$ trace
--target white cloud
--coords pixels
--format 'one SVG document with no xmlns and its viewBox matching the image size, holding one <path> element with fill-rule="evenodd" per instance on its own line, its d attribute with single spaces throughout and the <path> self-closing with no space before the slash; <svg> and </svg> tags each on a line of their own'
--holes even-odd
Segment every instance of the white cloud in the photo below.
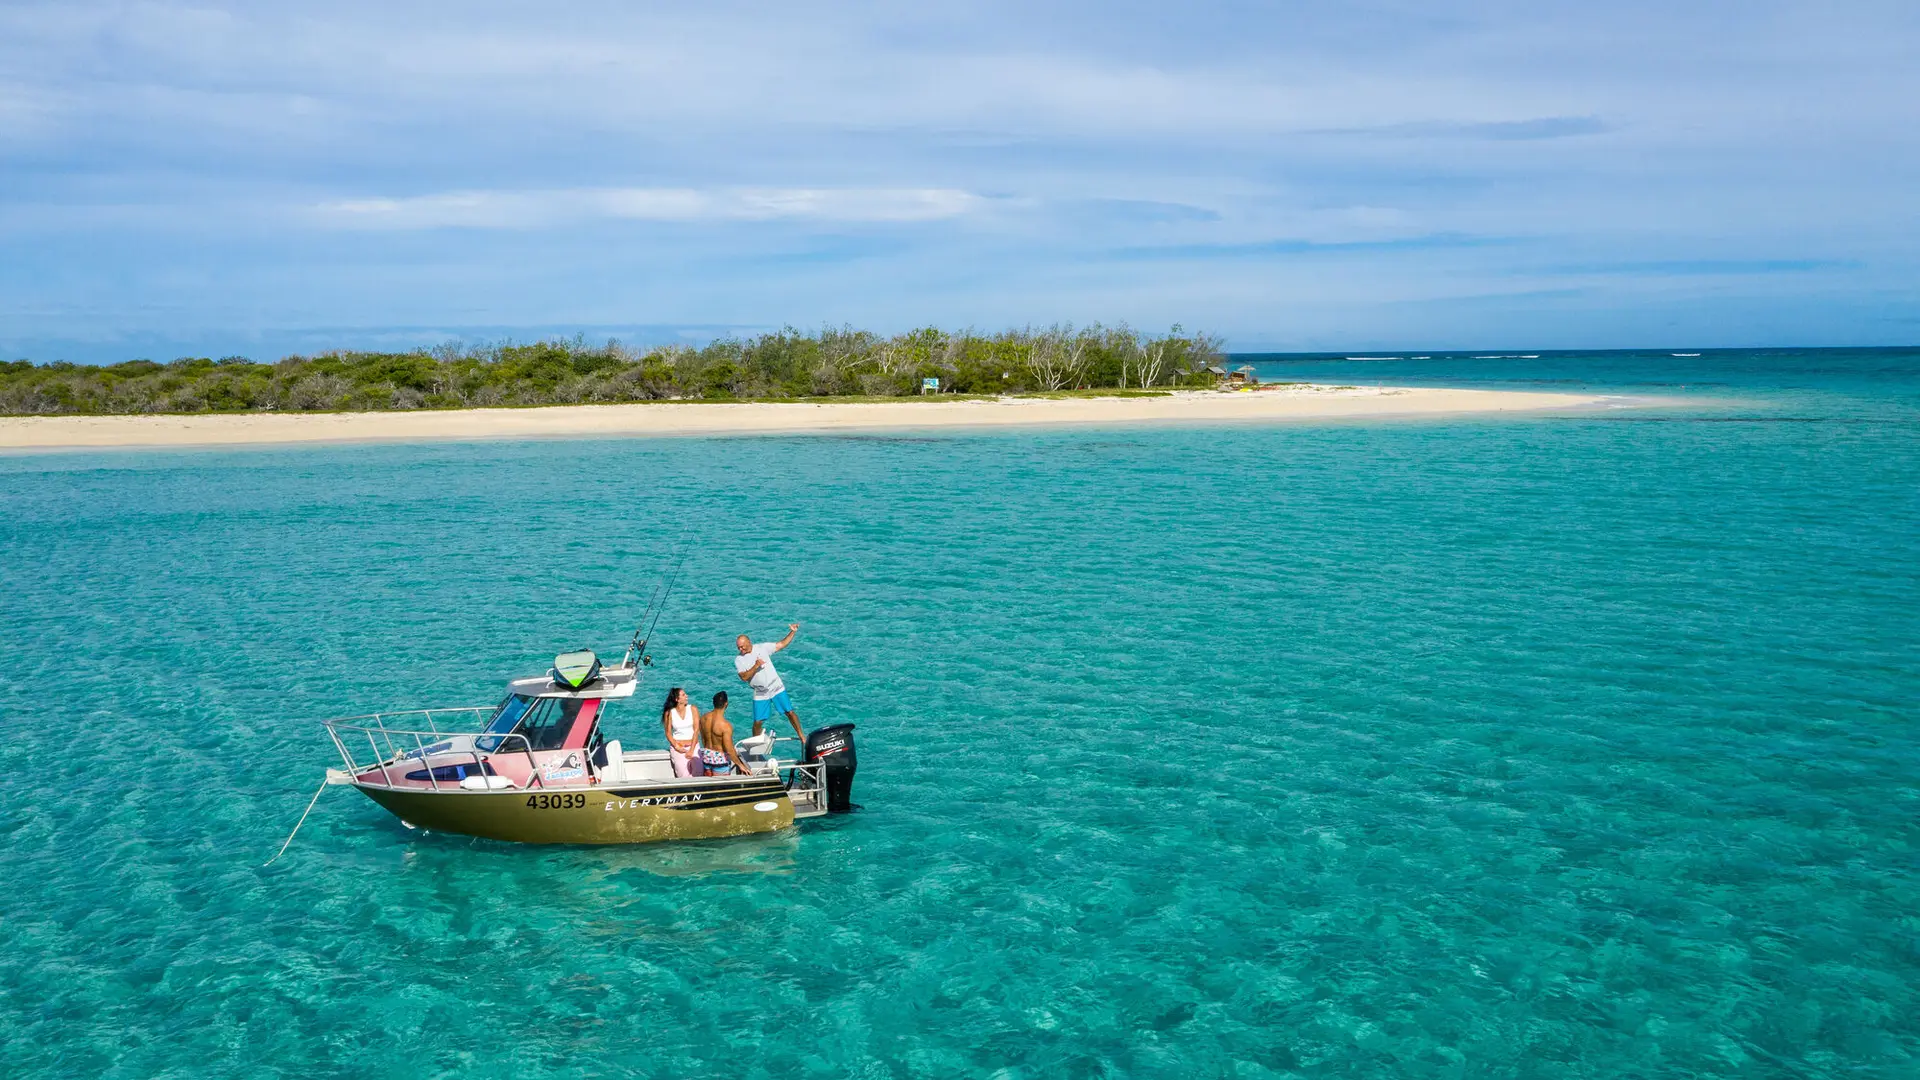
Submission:
<svg viewBox="0 0 1920 1080">
<path fill-rule="evenodd" d="M 353 228 L 400 230 L 443 228 L 530 228 L 601 219 L 670 222 L 809 220 L 836 222 L 911 223 L 959 217 L 982 206 L 986 200 L 964 190 L 937 188 L 869 189 L 761 188 L 694 189 L 629 187 L 582 189 L 461 191 L 408 197 L 335 200 L 312 208 L 320 223 Z"/>
<path fill-rule="evenodd" d="M 1383 304 L 1453 288 L 1507 288 L 1523 266 L 1694 259 L 1848 260 L 1881 267 L 1875 280 L 1911 295 L 1920 115 L 1920 5 L 1910 0 L 1773 0 L 1689 5 L 1663 0 L 1338 0 L 1317 4 L 975 1 L 961 6 L 791 3 L 454 0 L 10 0 L 0 3 L 0 248 L 0 311 L 92 305 L 74 324 L 150 325 L 208 315 L 219 296 L 261 321 L 464 320 L 478 324 L 636 318 L 735 323 L 790 319 L 1180 319 L 1243 327 L 1314 316 L 1274 304 L 1324 287 L 1333 256 L 1288 254 L 1291 245 L 1375 245 L 1338 263 L 1348 287 Z M 1503 246 L 1418 248 L 1420 237 L 1498 238 Z M 1173 251 L 1165 267 L 1135 254 L 1103 269 L 1104 252 Z M 194 259 L 221 289 L 167 276 Z M 497 274 L 484 289 L 458 275 Z"/>
</svg>

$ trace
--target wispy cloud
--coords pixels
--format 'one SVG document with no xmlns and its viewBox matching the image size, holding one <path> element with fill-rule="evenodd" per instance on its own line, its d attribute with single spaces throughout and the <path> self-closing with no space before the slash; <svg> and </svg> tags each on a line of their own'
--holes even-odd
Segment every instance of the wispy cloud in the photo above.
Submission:
<svg viewBox="0 0 1920 1080">
<path fill-rule="evenodd" d="M 1548 273 L 1607 275 L 1660 276 L 1696 276 L 1794 274 L 1831 269 L 1858 268 L 1861 264 L 1854 260 L 1812 259 L 1680 259 L 1567 265 L 1546 269 Z"/>
<path fill-rule="evenodd" d="M 458 191 L 415 196 L 347 199 L 323 202 L 311 208 L 319 222 L 350 228 L 400 230 L 447 228 L 525 229 L 601 219 L 665 222 L 701 222 L 797 220 L 900 223 L 932 221 L 962 216 L 984 205 L 981 197 L 962 190 L 943 188 L 868 189 L 764 188 L 693 189 L 628 187 L 622 188 Z"/>
<path fill-rule="evenodd" d="M 1078 207 L 1064 200 L 1063 209 L 1070 213 L 1076 210 L 1083 210 L 1088 218 L 1105 222 L 1171 224 L 1221 221 L 1222 216 L 1219 212 L 1205 207 L 1158 200 L 1120 199 L 1097 198 L 1083 201 Z"/>
<path fill-rule="evenodd" d="M 1512 120 L 1464 122 L 1460 121 L 1426 121 L 1397 123 L 1370 127 L 1322 129 L 1318 134 L 1363 136 L 1385 138 L 1482 140 L 1487 141 L 1536 141 L 1602 134 L 1614 129 L 1597 116 L 1551 116 Z"/>
<path fill-rule="evenodd" d="M 1855 326 L 1894 326 L 1920 305 L 1920 220 L 1910 210 L 1920 177 L 1920 7 L 1909 0 L 1848 0 L 1835 12 L 1798 0 L 1688 5 L 1665 0 L 1334 0 L 1311 4 L 972 1 L 963 5 L 849 5 L 828 0 L 425 5 L 376 0 L 31 0 L 0 5 L 0 336 L 164 332 L 190 327 L 693 325 L 1111 320 L 1205 323 L 1248 343 L 1414 341 L 1507 339 L 1510 324 L 1577 345 L 1646 335 L 1739 340 L 1742 320 L 1852 341 Z"/>
<path fill-rule="evenodd" d="M 1439 234 L 1388 239 L 1344 241 L 1320 241 L 1304 239 L 1282 239 L 1235 243 L 1198 243 L 1127 247 L 1111 252 L 1114 257 L 1128 259 L 1188 259 L 1247 258 L 1365 252 L 1406 252 L 1451 249 L 1479 248 L 1514 243 L 1510 238 Z"/>
</svg>

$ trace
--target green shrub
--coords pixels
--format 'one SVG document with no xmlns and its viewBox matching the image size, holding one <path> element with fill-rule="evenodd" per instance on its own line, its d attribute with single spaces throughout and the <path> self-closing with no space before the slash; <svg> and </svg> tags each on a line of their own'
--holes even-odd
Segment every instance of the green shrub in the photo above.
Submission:
<svg viewBox="0 0 1920 1080">
<path fill-rule="evenodd" d="M 1010 330 L 988 336 L 929 327 L 888 338 L 845 326 L 808 334 L 791 327 L 748 339 L 721 339 L 699 348 L 673 345 L 638 351 L 614 342 L 589 347 L 584 338 L 476 347 L 453 344 L 401 353 L 341 351 L 258 364 L 246 357 L 183 357 L 165 365 L 141 358 L 108 366 L 0 361 L 0 413 L 17 415 L 286 410 L 301 411 L 423 409 L 576 402 L 916 395 L 924 378 L 938 378 L 944 391 L 983 394 L 1095 387 L 1144 388 L 1212 384 L 1203 368 L 1219 360 L 1218 343 L 1206 335 L 1143 336 L 1123 326 Z"/>
</svg>

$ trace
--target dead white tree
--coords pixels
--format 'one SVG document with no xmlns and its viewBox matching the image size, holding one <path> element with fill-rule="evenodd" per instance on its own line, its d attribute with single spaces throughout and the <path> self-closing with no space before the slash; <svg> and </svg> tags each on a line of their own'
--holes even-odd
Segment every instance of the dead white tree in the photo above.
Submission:
<svg viewBox="0 0 1920 1080">
<path fill-rule="evenodd" d="M 1166 373 L 1170 359 L 1171 340 L 1163 339 L 1152 343 L 1139 350 L 1139 358 L 1136 369 L 1139 388 L 1146 389 L 1154 387 Z"/>
<path fill-rule="evenodd" d="M 950 376 L 957 372 L 975 336 L 974 330 L 970 327 L 958 333 L 946 337 L 939 361 L 941 368 Z"/>
<path fill-rule="evenodd" d="M 1070 327 L 1056 326 L 1033 336 L 1028 364 L 1035 381 L 1042 390 L 1055 391 L 1074 385 L 1085 373 L 1087 338 L 1085 334 L 1075 334 Z"/>
<path fill-rule="evenodd" d="M 1106 330 L 1100 335 L 1102 347 L 1111 356 L 1118 358 L 1120 366 L 1118 386 L 1122 389 L 1129 387 L 1132 379 L 1137 377 L 1142 356 L 1140 335 L 1123 322 L 1116 327 Z"/>
<path fill-rule="evenodd" d="M 913 365 L 912 349 L 907 343 L 894 339 L 879 344 L 874 354 L 881 373 L 890 378 L 895 378 L 912 369 Z"/>
<path fill-rule="evenodd" d="M 871 332 L 855 331 L 849 326 L 836 330 L 823 331 L 816 361 L 810 374 L 816 390 L 829 394 L 842 393 L 857 380 L 857 369 L 872 358 L 874 341 Z"/>
<path fill-rule="evenodd" d="M 1041 390 L 1054 391 L 1065 385 L 1066 375 L 1062 345 L 1058 335 L 1050 332 L 1038 335 L 1032 340 L 1029 355 L 1029 366 L 1035 383 Z"/>
</svg>

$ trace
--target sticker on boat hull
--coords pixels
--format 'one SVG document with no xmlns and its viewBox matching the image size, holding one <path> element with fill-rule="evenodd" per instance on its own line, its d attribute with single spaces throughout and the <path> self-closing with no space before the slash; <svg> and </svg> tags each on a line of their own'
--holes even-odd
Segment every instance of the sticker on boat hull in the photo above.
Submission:
<svg viewBox="0 0 1920 1080">
<path fill-rule="evenodd" d="M 753 809 L 759 812 L 770 812 L 776 809 L 778 804 L 772 801 L 765 801 L 754 804 Z"/>
<path fill-rule="evenodd" d="M 669 806 L 677 806 L 700 802 L 704 795 L 697 793 L 681 793 L 670 795 L 663 795 L 618 799 L 607 802 L 604 809 L 610 812 L 617 809 L 622 810 L 634 807 Z"/>
</svg>

